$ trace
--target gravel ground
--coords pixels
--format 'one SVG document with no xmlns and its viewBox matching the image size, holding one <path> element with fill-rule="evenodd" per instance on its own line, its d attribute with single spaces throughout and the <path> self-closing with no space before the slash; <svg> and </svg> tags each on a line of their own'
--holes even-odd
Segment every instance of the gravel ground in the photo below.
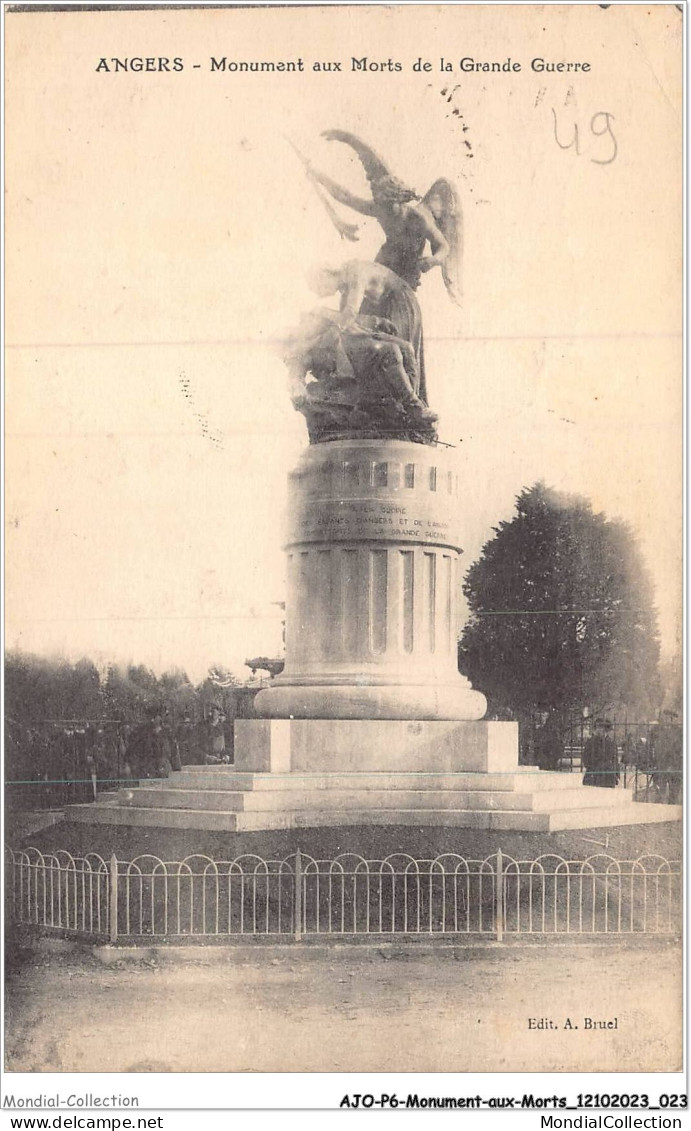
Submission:
<svg viewBox="0 0 691 1131">
<path fill-rule="evenodd" d="M 671 940 L 647 940 L 642 943 L 561 945 L 554 943 L 420 950 L 413 947 L 243 948 L 191 960 L 153 952 L 135 963 L 118 958 L 106 967 L 87 950 L 8 950 L 6 1029 L 6 1069 L 19 1072 L 346 1071 L 676 1071 L 681 1069 L 682 1005 L 682 958 L 680 945 Z M 616 1028 L 585 1029 L 585 1018 L 616 1023 Z M 529 1019 L 549 1019 L 555 1028 L 530 1028 Z"/>
</svg>

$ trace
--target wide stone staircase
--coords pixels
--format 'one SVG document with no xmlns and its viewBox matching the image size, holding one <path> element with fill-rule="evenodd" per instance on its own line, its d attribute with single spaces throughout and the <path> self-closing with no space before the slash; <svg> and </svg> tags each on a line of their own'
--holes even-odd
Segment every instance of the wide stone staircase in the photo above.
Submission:
<svg viewBox="0 0 691 1131">
<path fill-rule="evenodd" d="M 526 766 L 510 772 L 267 773 L 237 771 L 231 766 L 194 766 L 172 773 L 168 779 L 144 781 L 100 796 L 95 803 L 67 806 L 64 820 L 88 824 L 224 831 L 248 831 L 349 825 L 402 825 L 541 832 L 675 821 L 681 819 L 681 806 L 635 803 L 628 788 L 611 789 L 583 786 L 580 775 L 545 771 Z"/>
</svg>

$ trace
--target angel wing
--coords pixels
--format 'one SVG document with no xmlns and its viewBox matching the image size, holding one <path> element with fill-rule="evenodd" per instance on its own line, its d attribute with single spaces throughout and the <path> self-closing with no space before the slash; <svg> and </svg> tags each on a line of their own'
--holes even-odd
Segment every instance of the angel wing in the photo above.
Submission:
<svg viewBox="0 0 691 1131">
<path fill-rule="evenodd" d="M 441 266 L 442 275 L 449 296 L 457 305 L 461 305 L 462 296 L 461 275 L 461 268 L 463 245 L 463 230 L 462 213 L 459 195 L 454 185 L 445 178 L 440 178 L 432 185 L 423 199 L 423 204 L 431 211 L 440 230 L 449 245 L 449 254 Z"/>
</svg>

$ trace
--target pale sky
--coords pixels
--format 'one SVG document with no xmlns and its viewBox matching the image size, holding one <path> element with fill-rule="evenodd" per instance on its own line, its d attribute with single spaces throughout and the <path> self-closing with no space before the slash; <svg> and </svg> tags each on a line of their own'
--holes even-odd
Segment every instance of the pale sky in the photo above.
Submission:
<svg viewBox="0 0 691 1131">
<path fill-rule="evenodd" d="M 246 656 L 278 652 L 284 568 L 280 541 L 287 475 L 307 441 L 303 419 L 290 406 L 284 368 L 272 342 L 314 303 L 303 277 L 311 264 L 374 256 L 382 239 L 376 223 L 362 219 L 360 243 L 341 243 L 287 142 L 287 134 L 323 169 L 355 190 L 367 190 L 361 168 L 346 147 L 320 139 L 320 131 L 335 126 L 360 134 L 420 193 L 442 174 L 458 184 L 465 216 L 464 306 L 449 303 L 438 271 L 425 277 L 421 289 L 430 402 L 440 416 L 440 438 L 458 445 L 464 483 L 465 561 L 472 563 L 497 522 L 511 517 L 515 494 L 537 480 L 590 497 L 595 507 L 632 523 L 654 579 L 665 652 L 674 651 L 681 629 L 681 16 L 675 7 L 375 7 L 80 13 L 7 13 L 7 644 L 31 651 L 185 667 L 194 679 L 218 662 L 240 671 Z M 209 58 L 306 61 L 304 74 L 211 74 Z M 96 73 L 99 57 L 183 57 L 182 73 Z M 521 61 L 521 73 L 461 73 L 457 62 L 466 54 L 478 60 Z M 534 56 L 591 62 L 588 74 L 533 73 Z M 350 59 L 400 60 L 403 72 L 352 73 Z M 314 60 L 341 60 L 342 74 L 313 74 Z M 432 73 L 412 72 L 418 55 L 433 62 Z M 578 127 L 580 154 L 557 143 L 566 144 Z M 453 74 L 439 72 L 441 55 L 454 63 Z"/>
</svg>

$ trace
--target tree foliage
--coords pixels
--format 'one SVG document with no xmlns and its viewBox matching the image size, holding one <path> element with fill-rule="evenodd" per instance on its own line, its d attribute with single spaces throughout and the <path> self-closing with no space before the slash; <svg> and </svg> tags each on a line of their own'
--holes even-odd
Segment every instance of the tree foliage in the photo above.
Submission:
<svg viewBox="0 0 691 1131">
<path fill-rule="evenodd" d="M 459 645 L 459 667 L 489 699 L 492 712 L 518 714 L 527 711 L 622 705 L 645 713 L 656 705 L 659 692 L 659 643 L 651 583 L 633 535 L 627 524 L 594 512 L 587 499 L 560 494 L 540 482 L 517 497 L 515 517 L 500 524 L 469 571 L 463 588 L 471 613 Z"/>
<path fill-rule="evenodd" d="M 101 674 L 91 660 L 83 659 L 73 663 L 61 658 L 49 658 L 12 651 L 5 656 L 5 715 L 8 720 L 27 726 L 70 720 L 98 723 L 105 720 L 135 723 L 142 720 L 148 707 L 159 706 L 167 717 L 176 718 L 203 711 L 206 700 L 220 693 L 208 678 L 195 688 L 184 671 L 174 668 L 158 676 L 144 665 L 121 666 L 112 664 Z M 233 683 L 239 682 L 229 675 Z"/>
</svg>

